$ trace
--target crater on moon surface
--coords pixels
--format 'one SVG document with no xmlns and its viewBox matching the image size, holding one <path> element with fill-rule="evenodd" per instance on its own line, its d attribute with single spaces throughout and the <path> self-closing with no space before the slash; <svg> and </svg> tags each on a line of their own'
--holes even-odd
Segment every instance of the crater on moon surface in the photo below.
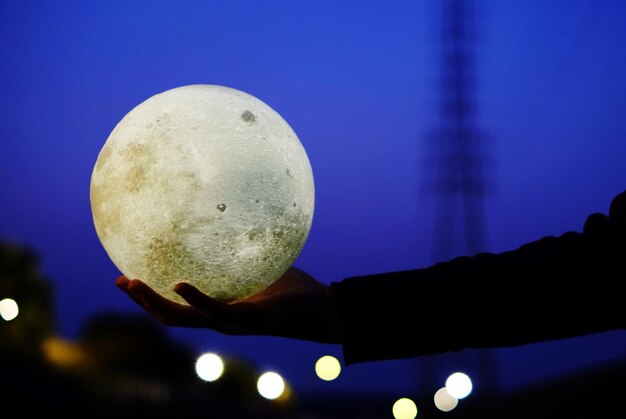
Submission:
<svg viewBox="0 0 626 419">
<path fill-rule="evenodd" d="M 251 112 L 246 110 L 246 111 L 243 112 L 241 116 L 244 121 L 250 123 L 254 123 L 256 119 L 255 116 Z"/>
</svg>

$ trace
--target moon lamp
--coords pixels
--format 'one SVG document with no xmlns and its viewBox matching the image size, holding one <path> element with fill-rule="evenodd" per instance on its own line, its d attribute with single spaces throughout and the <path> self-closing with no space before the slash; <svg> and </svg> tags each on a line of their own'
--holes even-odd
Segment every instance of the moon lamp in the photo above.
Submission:
<svg viewBox="0 0 626 419">
<path fill-rule="evenodd" d="M 178 302 L 184 302 L 172 289 L 175 283 L 185 280 L 213 298 L 226 301 L 248 297 L 268 287 L 291 266 L 301 251 L 310 231 L 314 209 L 314 184 L 311 166 L 306 152 L 293 129 L 276 111 L 259 99 L 240 90 L 218 85 L 189 85 L 171 89 L 150 97 L 128 112 L 113 129 L 100 151 L 93 169 L 90 187 L 90 203 L 97 236 L 114 265 L 127 277 L 141 279 L 163 296 Z"/>
</svg>

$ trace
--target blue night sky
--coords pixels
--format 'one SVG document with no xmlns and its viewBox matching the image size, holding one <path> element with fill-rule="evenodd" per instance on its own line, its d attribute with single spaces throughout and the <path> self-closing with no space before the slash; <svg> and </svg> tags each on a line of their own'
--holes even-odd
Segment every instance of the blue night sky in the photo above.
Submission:
<svg viewBox="0 0 626 419">
<path fill-rule="evenodd" d="M 421 187 L 429 176 L 426 161 L 433 151 L 426 138 L 438 123 L 439 79 L 439 9 L 437 1 L 110 1 L 0 1 L 0 100 L 0 239 L 17 241 L 38 251 L 44 273 L 53 282 L 58 333 L 68 339 L 76 338 L 85 319 L 101 310 L 140 311 L 113 283 L 119 273 L 106 254 L 94 231 L 89 200 L 89 183 L 94 163 L 111 130 L 130 109 L 156 93 L 187 84 L 219 84 L 243 90 L 266 102 L 289 122 L 307 151 L 315 174 L 316 204 L 312 230 L 296 265 L 327 283 L 350 276 L 424 267 L 433 263 L 433 200 Z M 586 217 L 593 212 L 607 212 L 612 197 L 626 188 L 626 53 L 626 2 L 619 0 L 522 0 L 516 1 L 476 0 L 478 125 L 485 131 L 491 191 L 486 200 L 486 251 L 501 252 L 542 237 L 581 229 Z M 279 370 L 297 391 L 344 391 L 406 394 L 414 391 L 421 368 L 417 360 L 384 361 L 348 367 L 337 381 L 328 383 L 315 379 L 312 363 L 326 352 L 341 357 L 340 347 L 275 338 L 227 337 L 209 330 L 167 329 L 174 336 L 200 351 L 248 357 L 260 367 Z M 626 333 L 613 333 L 494 351 L 503 390 L 626 356 Z M 435 312 L 432 319 L 416 319 L 414 332 L 419 340 L 419 323 L 437 320 Z"/>
</svg>

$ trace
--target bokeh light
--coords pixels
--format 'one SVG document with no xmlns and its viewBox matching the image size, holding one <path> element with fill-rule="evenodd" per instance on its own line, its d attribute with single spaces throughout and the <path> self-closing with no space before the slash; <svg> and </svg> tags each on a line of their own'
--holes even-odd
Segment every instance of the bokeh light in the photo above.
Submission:
<svg viewBox="0 0 626 419">
<path fill-rule="evenodd" d="M 450 395 L 445 387 L 443 387 L 436 392 L 434 396 L 434 403 L 437 408 L 441 411 L 448 412 L 454 409 L 458 404 L 458 399 Z"/>
<path fill-rule="evenodd" d="M 202 380 L 211 382 L 216 380 L 220 378 L 222 374 L 224 369 L 224 365 L 222 360 L 220 356 L 216 354 L 212 353 L 205 353 L 197 359 L 195 368 L 197 374 Z"/>
<path fill-rule="evenodd" d="M 327 381 L 331 381 L 337 378 L 341 371 L 341 367 L 340 363 L 337 358 L 330 355 L 325 355 L 318 359 L 315 365 L 315 371 L 318 377 L 323 380 Z"/>
<path fill-rule="evenodd" d="M 88 357 L 82 346 L 74 342 L 61 339 L 57 337 L 47 337 L 42 343 L 42 352 L 45 358 L 51 363 L 59 367 L 71 368 L 81 366 L 87 361 Z"/>
<path fill-rule="evenodd" d="M 416 417 L 418 412 L 416 404 L 411 399 L 407 398 L 399 398 L 394 404 L 392 409 L 393 415 L 395 419 L 412 419 Z"/>
<path fill-rule="evenodd" d="M 472 392 L 473 386 L 472 382 L 469 376 L 464 373 L 460 372 L 456 372 L 451 374 L 446 381 L 445 387 L 448 393 L 453 397 L 457 399 L 462 399 L 468 396 Z"/>
<path fill-rule="evenodd" d="M 285 388 L 285 384 L 283 378 L 279 374 L 275 372 L 270 371 L 262 374 L 259 378 L 257 382 L 257 388 L 260 395 L 265 398 L 271 400 L 276 399 L 282 395 Z"/>
<path fill-rule="evenodd" d="M 19 313 L 19 309 L 17 303 L 12 298 L 6 298 L 0 301 L 0 315 L 4 320 L 9 321 L 13 320 L 17 317 Z"/>
</svg>

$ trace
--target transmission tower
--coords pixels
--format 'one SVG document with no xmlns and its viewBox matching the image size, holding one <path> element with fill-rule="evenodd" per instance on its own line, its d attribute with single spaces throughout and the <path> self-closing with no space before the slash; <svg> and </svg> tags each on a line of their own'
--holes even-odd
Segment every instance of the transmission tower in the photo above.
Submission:
<svg viewBox="0 0 626 419">
<path fill-rule="evenodd" d="M 440 99 L 438 125 L 431 135 L 434 154 L 432 160 L 433 168 L 430 189 L 434 195 L 433 247 L 435 262 L 444 261 L 460 255 L 472 255 L 486 249 L 484 202 L 486 187 L 484 156 L 485 136 L 478 123 L 476 92 L 475 52 L 477 35 L 474 3 L 470 0 L 442 0 L 441 39 Z M 421 362 L 421 385 L 431 389 L 438 384 L 442 385 L 446 375 L 460 369 L 471 371 L 470 378 L 480 381 L 483 390 L 493 390 L 496 386 L 497 375 L 492 351 L 483 350 L 479 351 L 466 351 L 429 358 Z"/>
<path fill-rule="evenodd" d="M 471 254 L 484 250 L 486 245 L 484 208 L 485 182 L 483 149 L 484 145 L 484 133 L 478 128 L 477 115 L 475 60 L 476 32 L 474 10 L 470 0 L 446 0 L 442 2 L 443 10 L 442 29 L 439 125 L 434 134 L 436 147 L 435 174 L 433 189 L 436 199 L 434 229 L 434 257 L 439 260 L 447 259 L 460 253 Z"/>
</svg>

